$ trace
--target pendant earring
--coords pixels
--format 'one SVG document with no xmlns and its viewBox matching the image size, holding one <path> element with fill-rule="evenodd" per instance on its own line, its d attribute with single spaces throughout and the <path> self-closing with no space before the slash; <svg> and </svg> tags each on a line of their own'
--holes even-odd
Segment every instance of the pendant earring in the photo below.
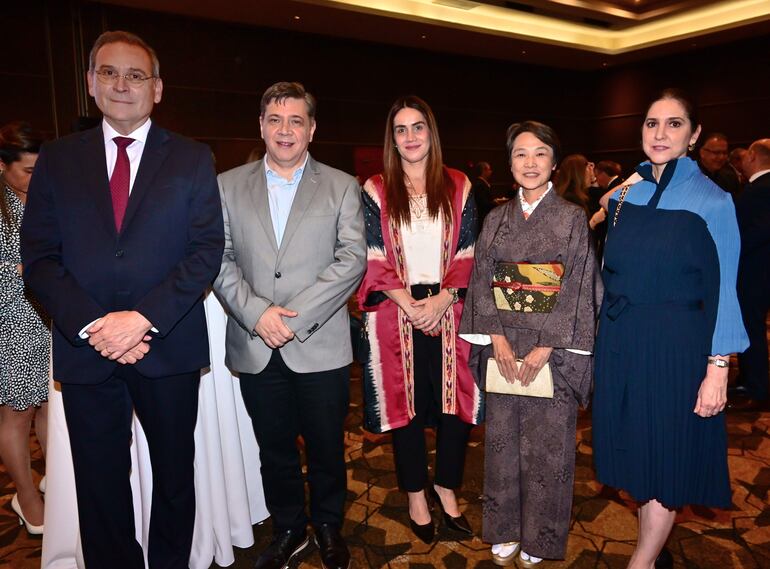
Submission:
<svg viewBox="0 0 770 569">
<path fill-rule="evenodd" d="M 688 149 L 691 153 L 693 151 L 695 146 L 692 143 L 688 145 Z"/>
</svg>

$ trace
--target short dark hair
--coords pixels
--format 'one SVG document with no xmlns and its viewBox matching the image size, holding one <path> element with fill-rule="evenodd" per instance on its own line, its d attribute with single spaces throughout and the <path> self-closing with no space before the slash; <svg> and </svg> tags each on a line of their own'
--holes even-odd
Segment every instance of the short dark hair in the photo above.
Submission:
<svg viewBox="0 0 770 569">
<path fill-rule="evenodd" d="M 30 153 L 35 154 L 39 153 L 42 142 L 42 138 L 40 134 L 32 128 L 29 123 L 22 121 L 15 121 L 0 128 L 0 158 L 7 166 L 12 163 L 18 161 L 23 153 Z"/>
<path fill-rule="evenodd" d="M 507 131 L 506 142 L 509 163 L 511 163 L 511 156 L 515 139 L 520 135 L 527 132 L 531 133 L 552 149 L 554 157 L 554 165 L 557 164 L 560 158 L 561 150 L 560 142 L 554 130 L 548 125 L 536 121 L 529 120 L 510 125 Z"/>
<path fill-rule="evenodd" d="M 263 94 L 260 105 L 260 117 L 264 116 L 268 104 L 274 101 L 281 104 L 286 98 L 299 99 L 303 99 L 306 104 L 308 115 L 310 119 L 315 120 L 316 108 L 316 100 L 313 95 L 306 91 L 303 85 L 298 82 L 277 82 L 269 87 Z"/>
<path fill-rule="evenodd" d="M 649 102 L 645 108 L 643 120 L 644 120 L 653 104 L 661 100 L 668 99 L 672 99 L 677 101 L 681 104 L 690 123 L 693 134 L 700 125 L 698 110 L 690 96 L 684 90 L 677 88 L 666 88 L 656 94 Z"/>
<path fill-rule="evenodd" d="M 159 61 L 155 50 L 146 42 L 140 37 L 130 32 L 119 30 L 114 31 L 107 31 L 101 34 L 94 43 L 89 55 L 89 72 L 94 72 L 96 56 L 99 50 L 105 45 L 115 43 L 123 43 L 139 47 L 146 51 L 151 60 L 152 68 L 151 72 L 154 77 L 159 77 Z"/>
<path fill-rule="evenodd" d="M 481 176 L 484 172 L 486 169 L 491 168 L 490 164 L 485 161 L 481 161 L 476 163 L 475 168 L 476 174 L 477 176 Z"/>
<path fill-rule="evenodd" d="M 599 171 L 604 173 L 610 176 L 619 176 L 622 171 L 621 165 L 616 162 L 608 160 L 603 160 L 595 164 L 595 171 Z"/>
</svg>

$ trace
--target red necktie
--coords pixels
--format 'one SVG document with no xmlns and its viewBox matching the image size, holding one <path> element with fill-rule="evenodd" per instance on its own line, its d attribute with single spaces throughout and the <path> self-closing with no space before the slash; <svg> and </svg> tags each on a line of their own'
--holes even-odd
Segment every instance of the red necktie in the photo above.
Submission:
<svg viewBox="0 0 770 569">
<path fill-rule="evenodd" d="M 117 147 L 117 156 L 110 183 L 110 188 L 112 200 L 115 224 L 117 231 L 120 232 L 129 197 L 130 173 L 130 164 L 126 149 L 135 139 L 124 137 L 114 137 L 113 140 Z"/>
</svg>

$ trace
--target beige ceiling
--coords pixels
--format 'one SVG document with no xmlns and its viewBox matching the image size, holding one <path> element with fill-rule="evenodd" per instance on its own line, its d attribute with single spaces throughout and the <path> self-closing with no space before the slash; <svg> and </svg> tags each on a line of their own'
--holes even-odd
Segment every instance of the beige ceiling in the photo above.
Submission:
<svg viewBox="0 0 770 569">
<path fill-rule="evenodd" d="M 755 35 L 770 34 L 770 0 L 518 0 L 514 2 L 499 0 L 476 1 L 470 0 L 217 0 L 102 0 L 112 4 L 197 17 L 420 48 L 435 51 L 582 69 L 594 69 L 678 51 L 682 51 Z"/>
</svg>

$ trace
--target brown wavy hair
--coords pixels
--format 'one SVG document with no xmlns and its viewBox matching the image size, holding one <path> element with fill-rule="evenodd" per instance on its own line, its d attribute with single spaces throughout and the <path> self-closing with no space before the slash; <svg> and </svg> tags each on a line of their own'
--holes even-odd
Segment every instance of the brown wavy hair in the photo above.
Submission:
<svg viewBox="0 0 770 569">
<path fill-rule="evenodd" d="M 555 185 L 556 192 L 562 197 L 582 207 L 587 211 L 588 197 L 587 188 L 585 182 L 586 169 L 588 164 L 586 157 L 580 154 L 572 154 L 563 159 L 559 168 L 557 181 Z"/>
<path fill-rule="evenodd" d="M 408 108 L 415 109 L 423 115 L 430 134 L 430 148 L 427 156 L 425 177 L 426 185 L 427 208 L 430 216 L 435 220 L 441 212 L 445 220 L 452 220 L 452 182 L 444 166 L 438 129 L 434 114 L 428 104 L 417 96 L 411 95 L 397 99 L 393 104 L 387 117 L 384 141 L 383 161 L 384 165 L 383 176 L 388 215 L 398 224 L 409 224 L 411 220 L 408 192 L 404 180 L 404 173 L 401 162 L 401 157 L 396 147 L 394 133 L 394 118 L 401 109 Z"/>
</svg>

